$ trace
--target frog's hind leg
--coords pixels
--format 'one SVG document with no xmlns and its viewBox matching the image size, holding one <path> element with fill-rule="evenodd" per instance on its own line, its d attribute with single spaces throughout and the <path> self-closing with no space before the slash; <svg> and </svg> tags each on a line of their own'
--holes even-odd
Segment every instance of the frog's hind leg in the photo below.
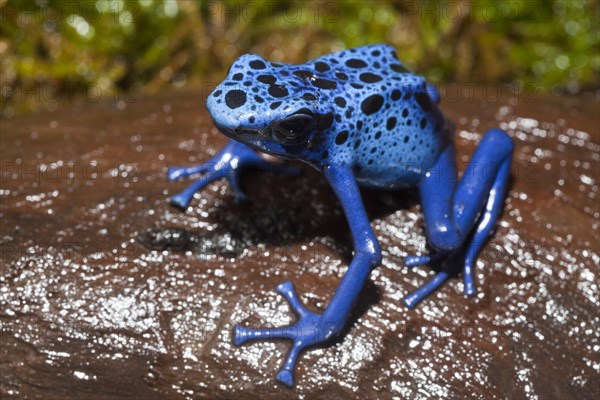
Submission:
<svg viewBox="0 0 600 400">
<path fill-rule="evenodd" d="M 513 145 L 512 139 L 501 129 L 492 129 L 486 133 L 476 150 L 461 180 L 458 181 L 452 144 L 444 151 L 419 187 L 429 242 L 436 252 L 430 256 L 410 256 L 405 259 L 407 265 L 412 266 L 428 263 L 449 256 L 441 271 L 429 282 L 413 293 L 405 297 L 404 302 L 409 308 L 413 306 L 440 286 L 448 277 L 458 254 L 464 263 L 465 294 L 470 295 L 475 293 L 473 274 L 474 262 L 483 245 L 489 237 L 501 212 L 509 178 L 512 159 Z"/>
</svg>

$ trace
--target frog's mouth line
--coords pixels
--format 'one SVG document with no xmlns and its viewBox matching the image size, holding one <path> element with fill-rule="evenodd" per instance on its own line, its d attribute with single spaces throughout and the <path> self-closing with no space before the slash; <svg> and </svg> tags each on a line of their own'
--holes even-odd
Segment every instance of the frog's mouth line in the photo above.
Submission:
<svg viewBox="0 0 600 400">
<path fill-rule="evenodd" d="M 279 156 L 288 156 L 286 149 L 272 137 L 269 129 L 263 130 L 258 130 L 243 128 L 223 129 L 217 126 L 217 127 L 223 134 L 231 139 L 247 145 L 259 151 Z"/>
<path fill-rule="evenodd" d="M 267 130 L 263 130 L 246 128 L 241 127 L 231 128 L 227 128 L 220 125 L 213 119 L 213 122 L 219 131 L 226 136 L 234 140 L 239 141 L 246 141 L 246 138 L 255 137 L 260 137 L 266 139 L 270 139 Z"/>
<path fill-rule="evenodd" d="M 241 135 L 250 135 L 266 137 L 265 133 L 260 130 L 255 129 L 241 128 L 234 128 L 233 131 L 236 136 Z"/>
</svg>

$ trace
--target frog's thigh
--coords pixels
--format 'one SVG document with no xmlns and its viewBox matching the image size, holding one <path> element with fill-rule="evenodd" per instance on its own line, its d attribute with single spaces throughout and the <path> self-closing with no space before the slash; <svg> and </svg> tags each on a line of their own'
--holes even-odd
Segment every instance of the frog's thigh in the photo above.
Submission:
<svg viewBox="0 0 600 400">
<path fill-rule="evenodd" d="M 510 166 L 512 162 L 513 142 L 506 132 L 500 129 L 490 129 L 485 134 L 476 149 L 471 160 L 458 184 L 453 198 L 454 208 L 454 218 L 459 229 L 466 234 L 471 231 L 478 218 L 479 214 L 483 211 L 488 201 L 496 199 L 497 201 L 489 206 L 498 209 L 502 208 L 506 188 L 510 174 Z"/>
<path fill-rule="evenodd" d="M 454 158 L 454 148 L 451 142 L 441 154 L 435 164 L 426 175 L 426 176 L 419 186 L 421 201 L 426 227 L 427 234 L 430 244 L 437 250 L 441 252 L 450 251 L 459 247 L 462 241 L 462 237 L 454 222 L 453 211 L 453 198 L 457 180 L 457 170 Z"/>
<path fill-rule="evenodd" d="M 484 136 L 477 148 L 461 180 L 457 182 L 456 165 L 454 159 L 454 150 L 452 144 L 446 148 L 419 187 L 428 236 L 433 247 L 441 251 L 451 251 L 459 248 L 480 218 L 481 212 L 490 214 L 486 209 L 486 203 L 492 201 L 491 208 L 494 222 L 498 215 L 508 180 L 513 148 L 512 139 L 501 129 L 491 129 Z"/>
</svg>

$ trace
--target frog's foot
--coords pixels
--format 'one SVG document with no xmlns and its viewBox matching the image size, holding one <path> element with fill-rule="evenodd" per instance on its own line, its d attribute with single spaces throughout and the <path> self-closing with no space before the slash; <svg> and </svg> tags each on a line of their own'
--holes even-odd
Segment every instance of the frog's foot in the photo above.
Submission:
<svg viewBox="0 0 600 400">
<path fill-rule="evenodd" d="M 441 268 L 432 279 L 418 289 L 403 298 L 403 302 L 408 308 L 412 308 L 419 302 L 428 296 L 440 287 L 459 267 L 464 256 L 462 251 L 452 252 L 438 251 L 440 252 L 434 252 L 428 255 L 418 256 L 408 256 L 404 258 L 406 266 L 413 267 L 428 264 L 437 264 L 442 263 Z M 468 294 L 465 288 L 465 294 L 470 295 Z"/>
<path fill-rule="evenodd" d="M 512 139 L 501 129 L 491 129 L 484 135 L 460 181 L 457 177 L 453 146 L 449 146 L 444 150 L 419 187 L 429 242 L 435 253 L 427 256 L 410 256 L 404 259 L 407 265 L 412 266 L 443 261 L 442 268 L 431 281 L 404 299 L 406 306 L 411 307 L 438 288 L 453 272 L 462 267 L 464 280 L 464 291 L 467 296 L 475 295 L 475 289 L 473 268 L 477 256 L 492 232 L 501 212 L 509 178 L 512 159 L 513 145 Z"/>
<path fill-rule="evenodd" d="M 438 272 L 431 280 L 421 287 L 403 298 L 404 303 L 408 308 L 412 308 L 419 302 L 436 290 L 440 286 L 448 279 L 449 275 L 448 271 L 443 270 Z"/>
<path fill-rule="evenodd" d="M 311 312 L 302 305 L 293 288 L 292 283 L 288 281 L 281 284 L 277 287 L 277 291 L 285 298 L 299 319 L 294 324 L 284 327 L 277 328 L 259 329 L 246 328 L 239 326 L 234 327 L 234 344 L 239 345 L 249 340 L 262 340 L 285 339 L 292 340 L 293 344 L 280 371 L 277 375 L 277 380 L 289 386 L 293 386 L 293 372 L 299 353 L 308 346 L 325 342 L 338 332 L 340 327 L 335 323 L 329 323 L 325 321 L 322 315 Z"/>
<path fill-rule="evenodd" d="M 412 308 L 419 302 L 437 289 L 440 285 L 446 281 L 449 275 L 446 271 L 442 270 L 435 275 L 429 282 L 417 290 L 404 297 L 403 302 L 408 308 Z M 408 256 L 403 259 L 407 267 L 415 267 L 428 264 L 436 264 L 448 257 L 448 252 L 434 252 L 430 254 L 418 256 Z"/>
<path fill-rule="evenodd" d="M 471 296 L 475 295 L 476 291 L 474 280 L 474 271 L 473 267 L 476 257 L 484 242 L 479 242 L 471 238 L 467 245 L 463 245 L 459 250 L 450 252 L 434 252 L 428 255 L 418 256 L 408 256 L 404 258 L 405 264 L 409 267 L 414 267 L 427 264 L 437 264 L 442 263 L 441 269 L 431 280 L 421 287 L 404 298 L 403 301 L 408 308 L 412 308 L 419 302 L 432 293 L 462 266 L 464 283 L 464 292 L 466 296 Z"/>
<path fill-rule="evenodd" d="M 267 161 L 260 157 L 255 151 L 244 145 L 234 141 L 230 141 L 225 147 L 210 160 L 200 165 L 189 167 L 169 167 L 167 171 L 167 177 L 169 181 L 172 181 L 198 174 L 205 174 L 181 192 L 171 197 L 170 203 L 184 211 L 187 208 L 194 194 L 210 183 L 224 177 L 228 180 L 232 188 L 236 202 L 247 200 L 247 197 L 241 188 L 240 177 L 242 170 L 247 167 L 254 167 L 289 174 L 298 175 L 300 170 L 298 168 L 275 164 Z"/>
<path fill-rule="evenodd" d="M 408 267 L 414 267 L 438 262 L 442 260 L 446 255 L 445 253 L 441 252 L 435 252 L 427 255 L 415 256 L 406 256 L 404 259 L 405 265 Z"/>
</svg>

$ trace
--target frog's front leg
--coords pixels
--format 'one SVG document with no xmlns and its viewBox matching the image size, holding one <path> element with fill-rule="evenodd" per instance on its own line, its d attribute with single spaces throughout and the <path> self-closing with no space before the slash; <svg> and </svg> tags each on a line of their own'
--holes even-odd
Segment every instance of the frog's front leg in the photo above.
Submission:
<svg viewBox="0 0 600 400">
<path fill-rule="evenodd" d="M 432 255 L 406 257 L 405 261 L 408 266 L 414 266 L 445 259 L 442 269 L 432 280 L 416 291 L 404 298 L 405 305 L 411 307 L 435 290 L 447 279 L 457 264 L 462 263 L 464 275 L 464 290 L 467 295 L 473 295 L 475 291 L 473 275 L 473 266 L 478 253 L 491 234 L 503 206 L 507 185 L 509 180 L 513 149 L 513 140 L 501 129 L 490 129 L 484 136 L 477 148 L 461 180 L 457 181 L 457 172 L 454 157 L 453 145 L 449 145 L 426 176 L 419 189 L 429 242 L 436 252 Z"/>
<path fill-rule="evenodd" d="M 293 385 L 293 371 L 299 352 L 306 347 L 315 344 L 323 343 L 342 330 L 360 293 L 372 269 L 381 263 L 381 252 L 379 244 L 372 230 L 363 205 L 358 186 L 350 168 L 343 166 L 329 166 L 324 169 L 324 173 L 341 203 L 351 230 L 355 251 L 354 256 L 348 268 L 330 302 L 322 314 L 316 314 L 303 307 L 289 282 L 279 285 L 277 289 L 286 299 L 299 318 L 297 322 L 287 327 L 268 329 L 252 329 L 236 327 L 234 331 L 234 343 L 239 344 L 252 339 L 288 339 L 293 341 L 292 347 L 282 368 L 278 374 L 277 379 L 289 386 Z"/>
<path fill-rule="evenodd" d="M 240 174 L 243 169 L 249 167 L 278 171 L 291 174 L 299 174 L 299 169 L 268 162 L 257 154 L 254 150 L 247 146 L 238 142 L 232 140 L 210 160 L 202 164 L 190 167 L 169 167 L 167 171 L 168 180 L 172 181 L 189 176 L 200 174 L 205 174 L 181 192 L 171 197 L 170 202 L 175 206 L 183 210 L 187 208 L 194 194 L 210 183 L 223 177 L 227 178 L 231 185 L 236 201 L 241 201 L 247 198 L 240 185 Z"/>
</svg>

